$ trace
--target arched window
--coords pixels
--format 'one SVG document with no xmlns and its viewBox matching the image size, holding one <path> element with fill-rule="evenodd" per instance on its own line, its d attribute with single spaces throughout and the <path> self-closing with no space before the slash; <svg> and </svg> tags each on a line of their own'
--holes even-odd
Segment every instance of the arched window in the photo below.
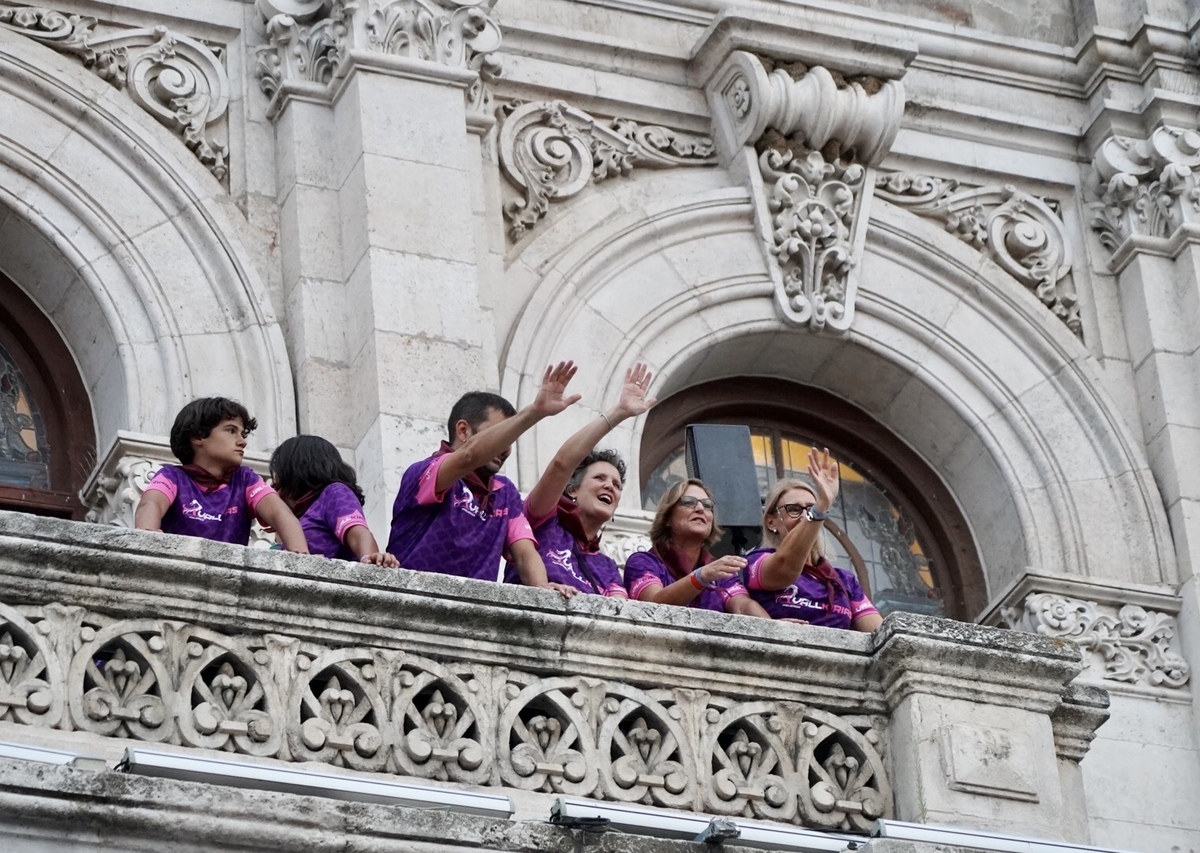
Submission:
<svg viewBox="0 0 1200 853">
<path fill-rule="evenodd" d="M 833 562 L 854 570 L 881 612 L 904 611 L 969 619 L 987 604 L 981 569 L 965 521 L 942 482 L 909 447 L 863 411 L 825 392 L 779 380 L 739 379 L 718 381 L 692 388 L 661 403 L 648 417 L 642 445 L 643 507 L 652 511 L 670 483 L 686 475 L 682 439 L 687 423 L 735 423 L 749 426 L 761 497 L 781 477 L 805 478 L 810 447 L 828 447 L 840 463 L 841 492 L 825 526 L 835 544 Z"/>
<path fill-rule="evenodd" d="M 95 440 L 90 402 L 72 357 L 52 323 L 13 282 L 0 273 L 0 509 L 25 511 L 66 518 L 82 518 L 85 511 L 78 496 L 95 458 Z"/>
</svg>

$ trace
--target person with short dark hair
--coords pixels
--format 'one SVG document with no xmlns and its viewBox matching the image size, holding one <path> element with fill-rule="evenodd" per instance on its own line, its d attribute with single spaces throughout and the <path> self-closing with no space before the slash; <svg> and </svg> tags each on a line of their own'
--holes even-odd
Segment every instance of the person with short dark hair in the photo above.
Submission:
<svg viewBox="0 0 1200 853">
<path fill-rule="evenodd" d="M 625 564 L 625 582 L 631 598 L 635 600 L 677 605 L 767 618 L 768 614 L 751 597 L 738 578 L 747 561 L 736 554 L 717 558 L 707 549 L 724 535 L 717 522 L 717 508 L 712 494 L 702 481 L 689 477 L 670 486 L 659 503 L 649 533 L 652 544 L 651 550 L 632 554 Z"/>
<path fill-rule="evenodd" d="M 569 361 L 547 367 L 534 402 L 518 411 L 503 397 L 485 392 L 472 392 L 463 396 L 452 409 L 448 425 L 449 438 L 434 455 L 410 466 L 405 472 L 393 508 L 393 518 L 387 551 L 395 555 L 404 568 L 496 581 L 502 553 L 515 565 L 523 585 L 555 589 L 567 597 L 575 594 L 575 587 L 549 582 L 515 484 L 498 474 L 516 439 L 542 419 L 559 413 L 580 400 L 579 395 L 566 396 L 565 391 L 577 368 Z"/>
<path fill-rule="evenodd" d="M 601 551 L 599 545 L 602 526 L 610 521 L 620 501 L 626 473 L 625 464 L 614 450 L 594 450 L 596 443 L 624 420 L 645 413 L 657 402 L 645 396 L 653 376 L 645 364 L 639 363 L 627 370 L 617 404 L 599 415 L 565 442 L 556 454 L 524 502 L 524 511 L 537 538 L 538 550 L 550 581 L 572 586 L 582 592 L 621 598 L 628 598 L 617 564 Z M 506 582 L 519 582 L 515 566 L 506 566 Z"/>
<path fill-rule="evenodd" d="M 183 465 L 161 467 L 144 491 L 135 514 L 136 529 L 180 534 L 243 545 L 248 544 L 253 516 L 275 530 L 286 550 L 306 554 L 308 550 L 300 524 L 280 497 L 253 469 L 242 465 L 247 438 L 258 423 L 240 403 L 220 397 L 194 399 L 180 410 L 170 432 L 171 449 Z"/>
<path fill-rule="evenodd" d="M 355 470 L 343 460 L 336 447 L 322 436 L 298 435 L 284 441 L 272 454 L 270 464 L 272 483 L 283 500 L 300 521 L 310 552 L 326 557 L 396 568 L 400 565 L 393 555 L 381 552 L 362 512 L 364 493 L 358 485 Z"/>
</svg>

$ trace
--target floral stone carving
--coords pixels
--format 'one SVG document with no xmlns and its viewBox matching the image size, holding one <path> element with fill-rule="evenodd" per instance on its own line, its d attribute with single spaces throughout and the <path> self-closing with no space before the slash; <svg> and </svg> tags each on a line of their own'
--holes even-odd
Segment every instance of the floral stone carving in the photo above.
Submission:
<svg viewBox="0 0 1200 853">
<path fill-rule="evenodd" d="M 499 147 L 502 172 L 525 196 L 505 203 L 504 213 L 509 222 L 509 238 L 517 242 L 548 214 L 551 199 L 560 200 L 577 194 L 590 184 L 628 175 L 633 169 L 715 165 L 712 139 L 658 126 L 645 126 L 624 118 L 600 120 L 561 101 L 526 103 L 516 102 L 501 108 Z"/>
<path fill-rule="evenodd" d="M 441 65 L 475 74 L 466 91 L 467 108 L 478 113 L 488 113 L 492 98 L 488 84 L 502 75 L 502 64 L 495 53 L 501 45 L 502 33 L 490 11 L 496 0 L 255 0 L 269 44 L 259 47 L 256 70 L 262 90 L 271 98 L 267 117 L 277 116 L 289 85 L 303 90 L 307 85 L 327 90 L 330 83 L 345 72 L 352 53 L 389 55 Z"/>
<path fill-rule="evenodd" d="M 1176 689 L 1184 687 L 1190 679 L 1190 665 L 1171 648 L 1176 631 L 1176 619 L 1172 616 L 1129 603 L 1118 608 L 1049 593 L 1032 593 L 1026 597 L 1022 607 L 1005 608 L 1002 616 L 1009 627 L 1073 641 L 1086 651 L 1094 653 L 1093 671 L 1104 681 L 1133 685 Z"/>
<path fill-rule="evenodd" d="M 211 136 L 227 112 L 231 88 L 221 60 L 207 44 L 161 27 L 122 30 L 102 35 L 95 32 L 97 20 L 91 16 L 68 15 L 40 7 L 0 7 L 0 27 L 15 31 L 57 51 L 77 57 L 103 79 L 128 92 L 133 101 L 176 134 L 219 181 L 227 175 L 227 147 Z"/>
<path fill-rule="evenodd" d="M 1105 247 L 1115 253 L 1130 239 L 1153 238 L 1169 238 L 1182 227 L 1200 223 L 1200 184 L 1197 180 L 1197 170 L 1200 166 L 1200 135 L 1197 131 L 1164 126 L 1155 130 L 1146 140 L 1113 135 L 1103 142 L 1092 160 L 1100 185 L 1100 202 L 1092 206 L 1095 214 L 1091 224 Z"/>
<path fill-rule="evenodd" d="M 731 160 L 753 145 L 762 182 L 751 180 L 761 227 L 770 236 L 769 251 L 776 261 L 771 267 L 777 303 L 786 322 L 811 329 L 845 332 L 853 322 L 857 285 L 856 267 L 865 241 L 869 204 L 875 185 L 873 168 L 887 153 L 897 133 L 904 106 L 903 87 L 899 81 L 848 77 L 820 66 L 780 65 L 744 51 L 733 51 L 706 88 L 724 160 Z"/>
<path fill-rule="evenodd" d="M 1010 275 L 1028 289 L 1077 336 L 1083 337 L 1076 292 L 1070 274 L 1072 260 L 1065 228 L 1058 214 L 1043 201 L 1011 186 L 972 188 L 962 186 L 955 180 L 898 172 L 877 174 L 875 192 L 882 199 L 942 223 L 946 230 L 977 250 L 984 252 Z"/>
<path fill-rule="evenodd" d="M 868 718 L 845 718 L 791 701 L 744 701 L 681 688 L 649 688 L 583 676 L 542 676 L 479 663 L 439 661 L 398 649 L 331 646 L 277 634 L 231 635 L 175 620 L 119 618 L 56 604 L 15 608 L 0 604 L 0 721 L 296 761 L 315 761 L 349 768 L 484 786 L 494 785 L 831 828 L 866 830 L 875 818 L 890 815 L 892 798 L 874 725 Z"/>
</svg>

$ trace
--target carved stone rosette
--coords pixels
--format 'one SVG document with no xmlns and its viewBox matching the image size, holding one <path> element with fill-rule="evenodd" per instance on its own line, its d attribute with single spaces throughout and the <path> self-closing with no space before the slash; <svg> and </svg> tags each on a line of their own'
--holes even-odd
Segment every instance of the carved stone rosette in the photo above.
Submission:
<svg viewBox="0 0 1200 853">
<path fill-rule="evenodd" d="M 126 91 L 135 102 L 178 136 L 219 181 L 227 175 L 227 148 L 213 136 L 224 132 L 223 123 L 230 96 L 230 85 L 221 59 L 207 44 L 161 27 L 120 30 L 105 34 L 96 34 L 97 19 L 87 16 L 67 15 L 45 8 L 0 4 L 0 27 L 17 32 L 55 50 L 78 58 L 101 78 Z"/>
<path fill-rule="evenodd" d="M 304 762 L 315 761 L 354 769 L 483 786 L 493 785 L 846 830 L 866 831 L 876 818 L 891 816 L 893 799 L 872 720 L 838 715 L 793 702 L 739 700 L 695 690 L 655 688 L 569 675 L 547 677 L 478 663 L 440 661 L 406 650 L 328 645 L 274 633 L 233 635 L 173 620 L 110 617 L 75 605 L 0 606 L 0 719 L 11 723 Z"/>
<path fill-rule="evenodd" d="M 577 194 L 590 184 L 629 174 L 633 169 L 715 165 L 713 140 L 659 126 L 645 126 L 624 118 L 601 120 L 559 101 L 548 102 L 514 103 L 500 108 L 499 154 L 503 173 L 524 196 L 505 203 L 504 214 L 509 222 L 509 239 L 519 241 L 548 214 L 551 199 L 561 200 Z"/>
<path fill-rule="evenodd" d="M 734 51 L 708 84 L 708 94 L 723 158 L 731 161 L 750 145 L 755 150 L 758 175 L 752 178 L 761 230 L 768 236 L 778 308 L 787 322 L 815 330 L 847 331 L 853 321 L 857 282 L 856 268 L 865 239 L 869 205 L 875 184 L 873 167 L 886 155 L 897 133 L 904 106 L 903 85 L 896 80 L 851 79 L 820 66 L 790 65 L 782 68 L 745 51 Z"/>
<path fill-rule="evenodd" d="M 875 191 L 878 197 L 925 217 L 941 222 L 946 230 L 977 250 L 985 253 L 1010 275 L 1028 289 L 1077 336 L 1082 336 L 1076 293 L 1070 274 L 1072 259 L 1065 227 L 1057 213 L 1042 200 L 1009 186 L 973 188 L 961 186 L 956 180 L 898 172 L 877 174 Z"/>
<path fill-rule="evenodd" d="M 1132 604 L 1122 606 L 1104 605 L 1059 594 L 1038 592 L 1027 595 L 1021 606 L 1004 608 L 1002 618 L 1007 627 L 1034 632 L 1048 637 L 1069 639 L 1085 650 L 1089 665 L 1083 677 L 1090 676 L 1111 687 L 1114 683 L 1182 691 L 1190 680 L 1190 665 L 1171 647 L 1176 633 L 1176 621 L 1173 616 Z"/>
<path fill-rule="evenodd" d="M 489 113 L 492 97 L 488 84 L 502 74 L 502 65 L 495 53 L 501 45 L 502 33 L 490 11 L 496 0 L 255 0 L 268 43 L 258 48 L 256 71 L 262 90 L 271 98 L 267 117 L 277 116 L 288 90 L 307 91 L 327 89 L 334 79 L 345 73 L 351 54 L 391 56 L 435 64 L 473 74 L 466 93 L 467 109 L 480 114 Z"/>
<path fill-rule="evenodd" d="M 1146 139 L 1113 136 L 1104 141 L 1092 160 L 1098 179 L 1101 201 L 1093 206 L 1095 214 L 1091 224 L 1105 247 L 1116 254 L 1130 241 L 1148 238 L 1170 238 L 1183 227 L 1200 225 L 1200 183 L 1196 174 L 1200 164 L 1200 135 L 1197 131 L 1164 126 L 1156 130 Z"/>
</svg>

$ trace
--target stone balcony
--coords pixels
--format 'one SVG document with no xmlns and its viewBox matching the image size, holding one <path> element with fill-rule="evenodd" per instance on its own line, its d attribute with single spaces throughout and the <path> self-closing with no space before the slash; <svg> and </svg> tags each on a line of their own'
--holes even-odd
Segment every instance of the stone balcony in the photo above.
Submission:
<svg viewBox="0 0 1200 853">
<path fill-rule="evenodd" d="M 1041 837 L 1083 840 L 1085 820 L 1078 764 L 1107 712 L 1104 690 L 1070 684 L 1083 667 L 1075 644 L 1034 635 L 901 613 L 870 635 L 584 596 L 565 601 L 555 593 L 353 564 L 0 511 L 0 740 L 75 748 L 113 760 L 128 745 L 242 754 L 250 762 L 317 762 L 348 772 L 379 774 L 507 793 L 521 818 L 545 820 L 554 796 L 565 795 L 848 832 L 869 832 L 876 818 L 972 826 Z"/>
</svg>

